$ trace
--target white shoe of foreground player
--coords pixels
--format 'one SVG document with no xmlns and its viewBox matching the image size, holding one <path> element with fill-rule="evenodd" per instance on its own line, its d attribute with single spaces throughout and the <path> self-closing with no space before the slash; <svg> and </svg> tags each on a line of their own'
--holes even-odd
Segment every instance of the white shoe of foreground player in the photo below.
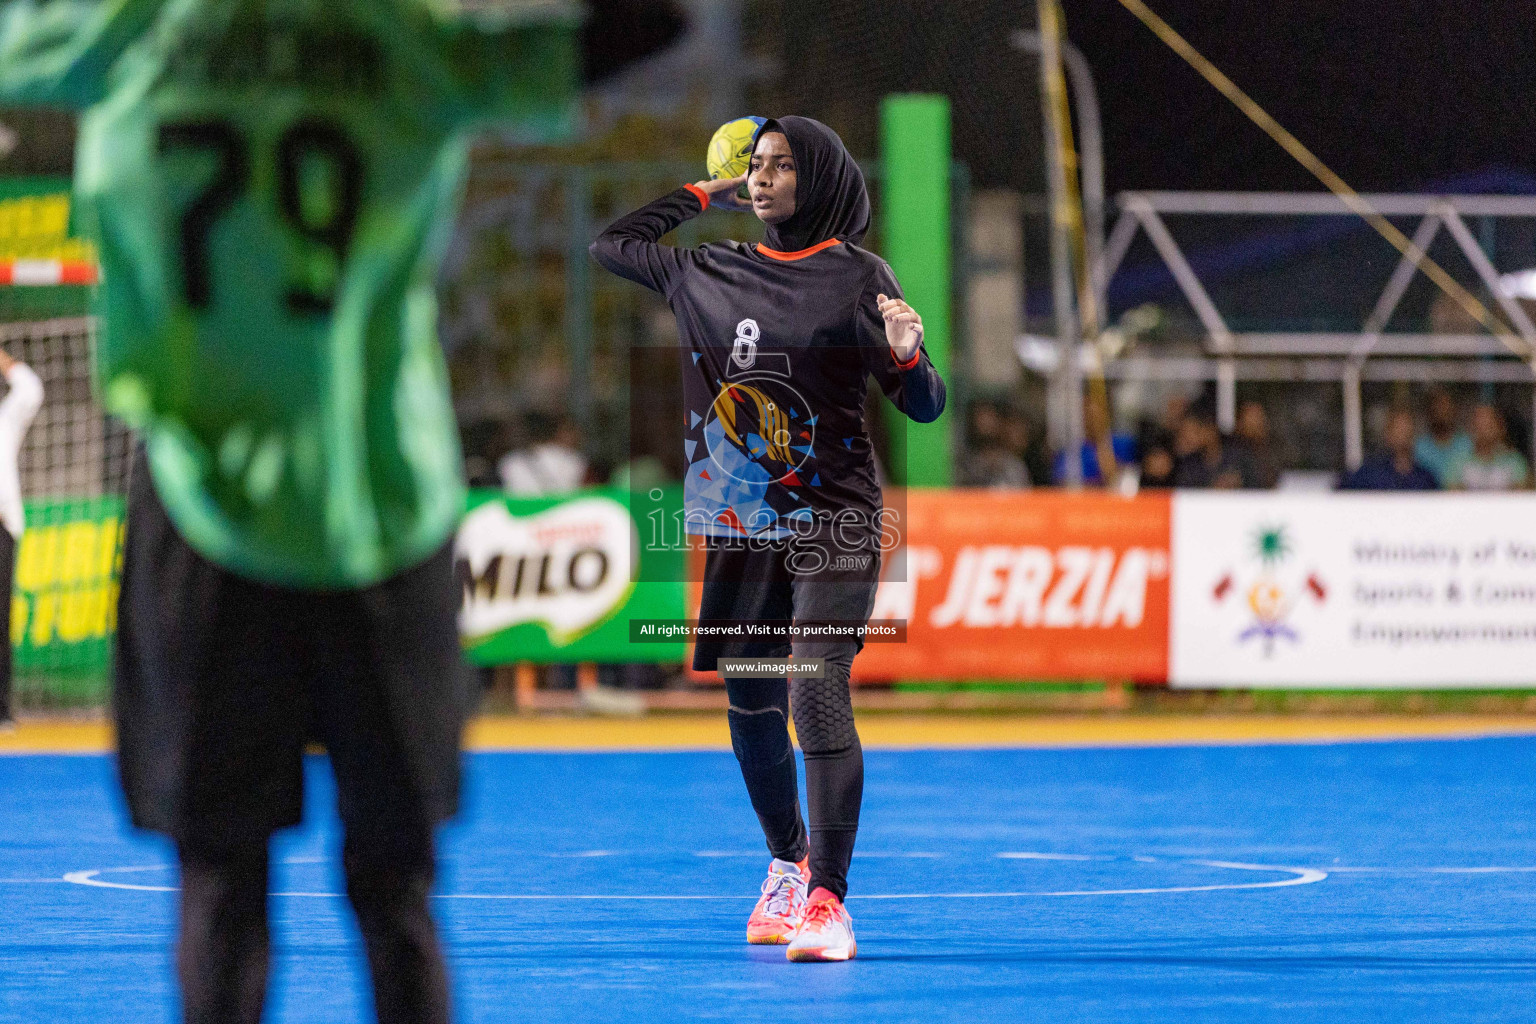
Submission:
<svg viewBox="0 0 1536 1024">
<path fill-rule="evenodd" d="M 790 942 L 800 925 L 807 892 L 808 866 L 804 860 L 798 864 L 775 858 L 771 864 L 768 875 L 761 888 L 762 895 L 749 919 L 747 931 L 748 943 L 785 945 Z"/>
<path fill-rule="evenodd" d="M 828 890 L 819 887 L 813 891 L 806 904 L 802 924 L 787 950 L 788 960 L 803 962 L 844 961 L 854 958 L 857 953 L 857 944 L 853 933 L 851 917 L 841 901 Z"/>
</svg>

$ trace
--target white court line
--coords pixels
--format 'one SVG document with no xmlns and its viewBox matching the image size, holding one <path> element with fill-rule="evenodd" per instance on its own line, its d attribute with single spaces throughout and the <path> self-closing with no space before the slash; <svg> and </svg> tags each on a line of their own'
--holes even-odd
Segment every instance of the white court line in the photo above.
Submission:
<svg viewBox="0 0 1536 1024">
<path fill-rule="evenodd" d="M 1087 890 L 932 893 L 859 894 L 851 900 L 955 899 L 1140 895 L 1277 888 L 1315 883 L 1324 880 L 1328 873 L 1322 869 L 1201 860 L 1190 860 L 1176 863 L 1233 870 L 1288 873 L 1293 877 L 1270 881 L 1190 886 Z M 664 894 L 435 894 L 436 899 L 537 901 L 558 900 L 603 901 L 734 901 L 757 899 L 756 895 L 701 895 L 668 893 Z M 177 887 L 144 885 L 100 879 L 100 874 L 171 870 L 168 865 L 141 866 L 85 870 L 66 873 L 62 881 L 93 887 L 154 892 L 175 892 Z M 277 892 L 269 894 L 276 897 L 342 898 L 342 894 L 323 892 Z M 315 858 L 298 858 L 288 862 L 313 863 Z"/>
<path fill-rule="evenodd" d="M 923 851 L 901 852 L 873 851 L 859 851 L 857 855 L 860 860 L 879 859 L 944 859 L 948 856 L 942 853 Z M 694 851 L 692 857 L 708 859 L 757 859 L 764 856 L 763 850 L 757 851 Z M 574 854 L 551 856 L 580 856 Z M 998 856 L 1012 856 L 1007 854 Z"/>
<path fill-rule="evenodd" d="M 1536 873 L 1536 866 L 1446 866 L 1396 867 L 1332 865 L 1316 868 L 1188 859 L 1161 861 L 1139 856 L 1130 859 L 1140 862 L 1180 864 L 1246 871 L 1269 871 L 1287 873 L 1293 877 L 1261 882 L 1115 889 L 931 893 L 856 894 L 852 900 L 957 899 L 1139 895 L 1266 889 L 1311 884 L 1325 880 L 1330 874 L 1437 874 L 1454 875 L 1525 874 Z M 435 894 L 435 898 L 449 900 L 505 900 L 528 901 L 567 900 L 596 901 L 736 901 L 757 898 L 750 895 L 629 894 Z M 67 872 L 60 878 L 0 879 L 0 884 L 34 884 L 63 882 L 99 888 L 152 892 L 176 892 L 178 887 L 107 880 L 99 875 L 173 870 L 172 865 L 143 865 Z M 993 855 L 999 859 L 1080 861 L 1085 860 L 1111 861 L 1118 858 L 1107 855 L 1068 855 L 1011 851 Z M 340 893 L 295 891 L 271 893 L 272 896 L 307 898 L 344 898 Z M 326 858 L 290 858 L 285 863 L 322 863 Z M 716 853 L 703 856 L 734 856 L 738 854 Z M 893 854 L 889 856 L 928 856 L 924 854 Z"/>
<path fill-rule="evenodd" d="M 1177 863 L 1247 871 L 1270 871 L 1291 873 L 1293 877 L 1265 882 L 1166 887 L 1087 890 L 933 894 L 867 895 L 856 897 L 862 899 L 981 898 L 1028 897 L 1058 897 L 1136 895 L 1222 891 L 1277 888 L 1316 883 L 1328 878 L 1327 872 L 1321 869 L 1249 864 L 1231 862 L 1190 860 Z"/>
<path fill-rule="evenodd" d="M 103 888 L 155 892 L 177 892 L 179 887 L 161 886 L 150 886 L 106 881 L 96 877 L 105 871 L 122 872 L 131 871 L 168 870 L 168 866 L 157 865 L 151 866 L 87 870 L 68 872 L 61 877 L 63 881 L 80 885 Z"/>
<path fill-rule="evenodd" d="M 1485 874 L 1508 873 L 1536 873 L 1536 866 L 1480 866 L 1476 867 L 1432 866 L 1417 867 L 1331 866 L 1325 869 L 1331 873 L 1425 874 Z"/>
<path fill-rule="evenodd" d="M 853 900 L 955 899 L 1145 895 L 1280 888 L 1321 882 L 1331 874 L 1404 874 L 1485 875 L 1507 873 L 1525 874 L 1536 873 L 1536 866 L 1410 866 L 1402 867 L 1327 865 L 1320 867 L 1301 867 L 1191 858 L 1157 858 L 1144 855 L 1119 856 L 1106 854 L 1093 855 L 1028 851 L 1005 851 L 993 855 L 996 859 L 1033 861 L 1166 863 L 1241 871 L 1278 872 L 1292 877 L 1259 882 L 1111 889 L 930 893 L 856 894 Z M 545 901 L 550 900 L 612 901 L 735 901 L 755 899 L 756 895 L 635 894 L 468 894 L 436 894 L 436 899 Z M 156 864 L 71 871 L 59 878 L 22 878 L 0 879 L 0 884 L 35 884 L 63 882 L 98 888 L 151 892 L 178 892 L 176 886 L 139 884 L 102 878 L 103 874 L 124 874 L 175 870 L 173 865 Z M 862 858 L 933 858 L 941 855 L 923 851 L 878 851 L 858 854 Z M 547 854 L 554 857 L 589 858 L 625 855 L 628 851 L 592 850 Z M 708 858 L 762 857 L 760 852 L 728 851 L 695 851 L 692 856 Z M 295 891 L 269 894 L 275 896 L 310 898 L 344 898 L 339 893 Z M 329 861 L 323 856 L 296 856 L 283 859 L 285 864 L 315 864 Z"/>
</svg>

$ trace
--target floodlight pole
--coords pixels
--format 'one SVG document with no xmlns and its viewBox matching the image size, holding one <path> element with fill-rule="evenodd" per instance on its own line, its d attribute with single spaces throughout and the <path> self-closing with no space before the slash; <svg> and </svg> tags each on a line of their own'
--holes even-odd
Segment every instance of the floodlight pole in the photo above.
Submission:
<svg viewBox="0 0 1536 1024">
<path fill-rule="evenodd" d="M 1061 156 L 1065 134 L 1057 120 L 1061 107 L 1054 99 L 1061 78 L 1060 32 L 1054 0 L 1037 0 L 1041 46 L 1040 74 L 1042 111 L 1045 128 L 1050 210 L 1050 245 L 1053 302 L 1060 357 L 1053 386 L 1056 397 L 1052 433 L 1063 454 L 1065 486 L 1079 490 L 1083 484 L 1081 450 L 1084 436 L 1080 330 L 1077 322 L 1073 275 L 1067 173 Z"/>
<path fill-rule="evenodd" d="M 1059 50 L 1071 90 L 1076 114 L 1082 173 L 1081 182 L 1088 267 L 1091 281 L 1102 310 L 1104 305 L 1107 282 L 1104 278 L 1103 256 L 1106 220 L 1103 143 L 1099 101 L 1091 67 L 1080 49 L 1064 38 L 1059 40 Z M 1045 45 L 1040 31 L 1018 30 L 1009 37 L 1013 47 L 1026 53 L 1042 57 Z"/>
</svg>

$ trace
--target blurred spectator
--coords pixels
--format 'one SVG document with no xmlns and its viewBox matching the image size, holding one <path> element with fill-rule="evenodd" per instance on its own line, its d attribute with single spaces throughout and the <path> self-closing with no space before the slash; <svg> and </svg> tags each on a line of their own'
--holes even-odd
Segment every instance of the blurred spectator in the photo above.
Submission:
<svg viewBox="0 0 1536 1024">
<path fill-rule="evenodd" d="M 1246 488 L 1273 489 L 1279 480 L 1279 469 L 1273 454 L 1269 421 L 1265 407 L 1257 401 L 1249 401 L 1242 404 L 1238 411 L 1235 435 L 1233 441 L 1234 455 L 1244 477 L 1242 485 Z"/>
<path fill-rule="evenodd" d="M 1521 489 L 1530 486 L 1530 471 L 1526 459 L 1507 445 L 1505 420 L 1494 406 L 1484 404 L 1476 407 L 1472 414 L 1471 450 L 1466 457 L 1452 463 L 1447 468 L 1445 482 L 1448 487 L 1467 490 L 1493 491 Z"/>
<path fill-rule="evenodd" d="M 1043 423 L 1033 419 L 1027 419 L 1022 412 L 1012 409 L 1005 424 L 1005 443 L 1011 452 L 1021 459 L 1031 483 L 1051 480 L 1053 451 Z"/>
<path fill-rule="evenodd" d="M 1415 424 L 1412 411 L 1399 407 L 1390 411 L 1383 433 L 1383 450 L 1366 459 L 1360 467 L 1345 475 L 1339 486 L 1341 490 L 1438 490 L 1439 483 L 1435 475 L 1415 460 Z"/>
<path fill-rule="evenodd" d="M 1142 454 L 1140 486 L 1144 488 L 1164 488 L 1173 486 L 1175 459 L 1174 455 L 1179 431 L 1190 407 L 1188 397 L 1176 393 L 1167 400 L 1161 420 L 1144 422 L 1139 443 Z"/>
<path fill-rule="evenodd" d="M 1441 487 L 1452 486 L 1447 474 L 1450 467 L 1469 458 L 1472 451 L 1472 438 L 1459 427 L 1459 410 L 1450 394 L 1442 388 L 1436 386 L 1428 393 L 1426 405 L 1427 431 L 1418 437 L 1414 450 L 1414 460 L 1434 474 Z"/>
<path fill-rule="evenodd" d="M 0 350 L 0 374 L 8 384 L 7 395 L 0 402 L 0 578 L 7 593 L 11 592 L 15 575 L 17 550 L 24 533 L 26 516 L 19 470 L 19 453 L 29 427 L 43 404 L 44 392 L 40 378 L 28 365 Z M 12 646 L 8 641 L 0 652 L 0 732 L 12 729 Z M 11 636 L 12 607 L 8 602 L 3 611 L 4 636 Z"/>
<path fill-rule="evenodd" d="M 1003 447 L 1008 454 L 1019 461 L 1023 468 L 1025 477 L 1024 486 L 1028 486 L 1036 479 L 1045 479 L 1031 472 L 1029 456 L 1034 440 L 1029 422 L 1021 411 L 1010 405 L 1005 407 L 1002 431 Z"/>
<path fill-rule="evenodd" d="M 501 488 L 501 483 L 497 466 L 497 456 L 510 448 L 508 423 L 502 418 L 484 418 L 465 423 L 461 429 L 461 439 L 464 456 L 465 475 L 469 486 L 477 488 Z"/>
<path fill-rule="evenodd" d="M 1203 402 L 1192 406 L 1181 422 L 1174 443 L 1173 486 L 1180 488 L 1202 488 L 1237 489 L 1243 486 L 1244 476 L 1232 453 L 1224 442 L 1216 423 L 1214 408 Z"/>
<path fill-rule="evenodd" d="M 538 497 L 574 491 L 588 482 L 588 461 L 580 450 L 580 436 L 574 424 L 566 417 L 541 411 L 528 413 L 526 424 L 529 445 L 508 454 L 499 461 L 498 470 L 502 485 L 508 494 L 515 497 Z"/>
<path fill-rule="evenodd" d="M 1165 488 L 1173 486 L 1175 463 L 1173 455 L 1167 448 L 1158 447 L 1149 450 L 1142 460 L 1140 482 L 1141 488 Z"/>
<path fill-rule="evenodd" d="M 499 485 L 499 479 L 491 461 L 480 454 L 470 452 L 465 455 L 464 464 L 466 480 L 468 485 L 473 488 L 482 488 L 495 487 Z"/>
<path fill-rule="evenodd" d="M 1090 486 L 1102 486 L 1115 483 L 1119 468 L 1132 465 L 1136 462 L 1137 452 L 1135 439 L 1126 434 L 1113 432 L 1107 403 L 1100 397 L 1089 396 L 1084 405 L 1084 437 L 1079 454 L 1083 484 Z M 1066 480 L 1066 452 L 1057 453 L 1053 468 L 1054 478 L 1059 485 Z M 1110 473 L 1106 474 L 1102 467 L 1102 461 L 1113 461 Z"/>
<path fill-rule="evenodd" d="M 1030 480 L 1020 453 L 1028 441 L 1027 427 L 1020 416 L 1013 415 L 1005 418 L 996 402 L 982 399 L 971 402 L 967 424 L 967 453 L 960 466 L 960 484 L 964 486 L 994 488 L 1021 488 L 1029 486 Z M 1022 436 L 1008 436 L 1017 434 L 1022 427 Z"/>
</svg>

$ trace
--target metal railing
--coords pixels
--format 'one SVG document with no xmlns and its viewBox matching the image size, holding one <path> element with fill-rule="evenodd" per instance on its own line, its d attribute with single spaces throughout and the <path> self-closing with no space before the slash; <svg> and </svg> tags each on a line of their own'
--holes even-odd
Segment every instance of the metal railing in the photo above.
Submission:
<svg viewBox="0 0 1536 1024">
<path fill-rule="evenodd" d="M 1111 379 L 1214 379 L 1221 429 L 1234 426 L 1237 379 L 1336 381 L 1342 386 L 1346 466 L 1357 467 L 1363 459 L 1362 380 L 1534 382 L 1531 360 L 1536 353 L 1536 327 L 1520 304 L 1500 287 L 1499 271 L 1466 222 L 1466 217 L 1536 219 L 1536 197 L 1393 194 L 1364 195 L 1363 199 L 1384 216 L 1419 218 L 1412 241 L 1424 253 L 1444 228 L 1524 345 L 1517 351 L 1492 336 L 1426 333 L 1386 332 L 1419 268 L 1411 258 L 1401 257 L 1358 332 L 1246 333 L 1232 330 L 1163 218 L 1172 215 L 1233 216 L 1357 216 L 1340 198 L 1328 193 L 1127 192 L 1119 196 L 1120 215 L 1107 240 L 1097 279 L 1104 295 L 1138 235 L 1145 233 L 1206 333 L 1204 358 L 1135 356 L 1109 363 L 1104 370 Z"/>
</svg>

